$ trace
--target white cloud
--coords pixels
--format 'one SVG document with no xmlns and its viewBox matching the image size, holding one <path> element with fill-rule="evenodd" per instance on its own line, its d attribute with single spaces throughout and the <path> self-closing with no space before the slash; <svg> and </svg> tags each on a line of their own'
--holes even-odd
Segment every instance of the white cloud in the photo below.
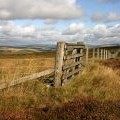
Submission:
<svg viewBox="0 0 120 120">
<path fill-rule="evenodd" d="M 62 31 L 59 30 L 53 26 L 45 26 L 41 28 L 36 27 L 31 25 L 23 26 L 16 25 L 12 22 L 8 22 L 1 22 L 0 25 L 0 43 L 6 43 L 17 44 L 21 43 L 25 44 L 48 43 L 55 43 L 58 41 L 75 42 L 79 41 L 83 41 L 87 43 L 94 44 L 113 43 L 120 43 L 120 24 L 118 24 L 111 26 L 110 27 L 104 24 L 98 24 L 96 25 L 92 28 L 86 27 L 85 24 L 81 23 L 73 23 L 71 24 L 66 28 Z"/>
<path fill-rule="evenodd" d="M 70 35 L 78 33 L 78 34 L 82 34 L 86 33 L 86 29 L 84 24 L 82 23 L 73 23 L 65 30 L 64 30 L 63 34 L 69 34 Z"/>
<path fill-rule="evenodd" d="M 105 14 L 104 14 L 100 12 L 96 12 L 92 15 L 91 19 L 92 21 L 97 22 L 111 22 L 120 21 L 120 14 L 116 13 L 117 12 L 112 12 Z"/>
<path fill-rule="evenodd" d="M 107 36 L 111 33 L 108 32 L 110 32 L 106 25 L 102 24 L 100 24 L 96 25 L 93 29 L 93 34 L 97 37 L 95 38 L 99 38 Z"/>
<path fill-rule="evenodd" d="M 5 19 L 3 20 L 10 19 L 71 19 L 78 18 L 83 14 L 83 10 L 77 5 L 76 0 L 0 0 L 0 19 Z"/>
<path fill-rule="evenodd" d="M 114 43 L 112 44 L 116 43 L 120 43 L 120 24 L 114 25 L 110 27 L 106 25 L 103 24 L 99 24 L 95 26 L 92 31 L 93 38 L 94 42 L 96 39 L 98 42 L 106 44 L 107 43 Z"/>
</svg>

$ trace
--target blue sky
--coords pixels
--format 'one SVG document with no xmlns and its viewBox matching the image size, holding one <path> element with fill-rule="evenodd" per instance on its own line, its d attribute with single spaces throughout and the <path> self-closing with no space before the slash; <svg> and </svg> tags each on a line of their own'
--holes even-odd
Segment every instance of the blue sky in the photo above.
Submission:
<svg viewBox="0 0 120 120">
<path fill-rule="evenodd" d="M 22 1 L 14 0 L 0 0 L 0 44 L 34 44 L 49 43 L 54 44 L 58 41 L 64 41 L 68 42 L 81 41 L 92 44 L 101 44 L 120 43 L 120 0 L 63 0 L 65 1 L 57 0 L 20 0 Z"/>
</svg>

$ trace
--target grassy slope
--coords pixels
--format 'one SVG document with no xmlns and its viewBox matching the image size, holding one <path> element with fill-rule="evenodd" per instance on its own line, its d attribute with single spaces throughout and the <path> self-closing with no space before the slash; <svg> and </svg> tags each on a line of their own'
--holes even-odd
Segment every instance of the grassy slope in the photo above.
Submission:
<svg viewBox="0 0 120 120">
<path fill-rule="evenodd" d="M 51 116 L 51 120 L 56 119 L 60 119 L 66 120 L 68 116 L 70 120 L 74 118 L 77 120 L 76 116 L 78 116 L 78 120 L 83 119 L 79 116 L 82 116 L 86 118 L 84 119 L 93 119 L 95 116 L 95 119 L 104 119 L 108 118 L 114 120 L 119 120 L 120 116 L 119 112 L 120 112 L 119 108 L 120 100 L 120 90 L 119 92 L 120 86 L 120 72 L 119 68 L 114 70 L 111 68 L 105 67 L 103 64 L 99 63 L 93 63 L 89 65 L 88 65 L 82 73 L 77 77 L 73 80 L 72 80 L 61 88 L 56 89 L 52 88 L 49 88 L 40 82 L 38 81 L 34 81 L 30 83 L 26 83 L 21 86 L 16 87 L 12 90 L 7 90 L 1 93 L 0 98 L 0 106 L 2 114 L 0 114 L 4 119 L 7 113 L 7 120 L 12 115 L 11 119 L 16 118 L 14 119 L 21 118 L 25 119 L 26 115 L 28 120 L 29 116 L 35 119 L 41 118 L 41 120 L 44 119 L 50 119 Z M 62 119 L 62 115 L 66 117 Z M 61 107 L 57 107 L 56 109 L 56 106 L 63 106 Z M 50 107 L 45 107 L 48 106 L 52 106 L 52 108 Z M 73 98 L 77 97 L 77 99 L 77 100 Z M 40 108 L 43 107 L 43 109 Z M 88 106 L 87 108 L 85 107 Z"/>
</svg>

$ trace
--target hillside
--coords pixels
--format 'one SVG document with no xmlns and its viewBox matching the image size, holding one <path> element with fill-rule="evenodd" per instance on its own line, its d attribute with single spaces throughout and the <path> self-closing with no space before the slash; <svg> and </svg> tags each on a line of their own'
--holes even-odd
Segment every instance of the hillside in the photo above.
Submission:
<svg viewBox="0 0 120 120">
<path fill-rule="evenodd" d="M 48 45 L 50 44 L 46 45 L 41 44 L 39 45 L 28 45 L 14 46 L 0 46 L 0 54 L 21 54 L 25 53 L 23 54 L 33 53 L 37 53 L 45 51 L 54 51 L 56 47 L 55 45 Z"/>
<path fill-rule="evenodd" d="M 65 119 L 72 120 L 84 120 L 82 119 L 89 120 L 87 119 L 95 120 L 99 120 L 103 119 L 108 120 L 119 120 L 120 118 L 120 90 L 119 92 L 120 86 L 120 65 L 119 67 L 120 60 L 118 59 L 115 60 L 113 59 L 109 60 L 101 61 L 98 62 L 89 64 L 80 75 L 73 80 L 72 80 L 61 88 L 53 89 L 55 88 L 50 88 L 45 85 L 39 81 L 34 81 L 27 83 L 26 83 L 21 86 L 16 86 L 13 90 L 11 89 L 4 91 L 4 93 L 1 93 L 0 100 L 0 114 L 1 118 L 14 120 L 20 119 L 24 119 L 22 120 L 29 119 L 27 120 L 33 119 L 48 120 L 46 119 L 53 120 L 67 120 Z M 110 64 L 105 64 L 108 62 Z M 116 61 L 115 63 L 113 62 Z"/>
</svg>

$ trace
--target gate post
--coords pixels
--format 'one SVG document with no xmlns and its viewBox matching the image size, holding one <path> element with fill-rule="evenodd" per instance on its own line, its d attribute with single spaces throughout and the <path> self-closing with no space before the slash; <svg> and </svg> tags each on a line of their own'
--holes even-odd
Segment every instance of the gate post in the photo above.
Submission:
<svg viewBox="0 0 120 120">
<path fill-rule="evenodd" d="M 54 86 L 57 87 L 62 86 L 62 69 L 63 65 L 64 55 L 65 43 L 63 42 L 58 42 L 57 45 L 56 57 L 55 64 L 55 77 Z"/>
</svg>

